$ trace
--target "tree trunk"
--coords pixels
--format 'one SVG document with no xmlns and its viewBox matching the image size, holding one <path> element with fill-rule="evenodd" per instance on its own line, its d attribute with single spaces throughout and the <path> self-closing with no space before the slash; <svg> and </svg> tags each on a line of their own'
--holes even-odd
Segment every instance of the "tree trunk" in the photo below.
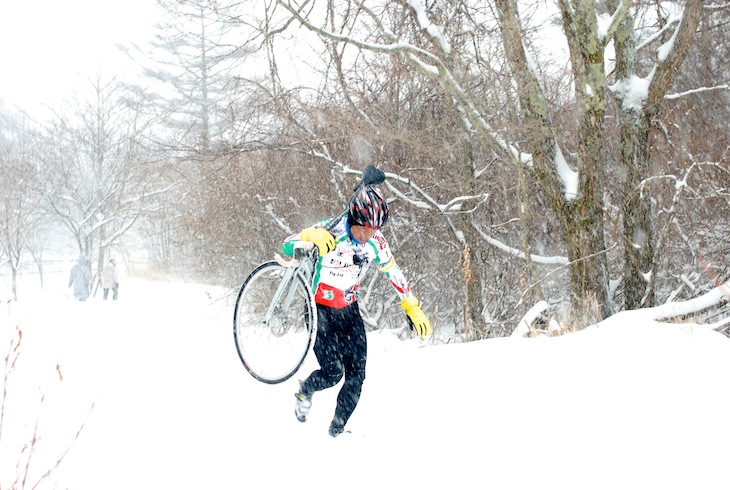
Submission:
<svg viewBox="0 0 730 490">
<path fill-rule="evenodd" d="M 586 0 L 571 3 L 575 8 L 565 6 L 563 20 L 570 50 L 579 111 L 579 135 L 578 162 L 579 182 L 576 196 L 567 196 L 566 183 L 556 167 L 562 156 L 555 135 L 546 100 L 535 75 L 531 70 L 525 51 L 516 4 L 513 0 L 497 0 L 499 24 L 506 53 L 515 79 L 525 126 L 530 128 L 526 136 L 535 174 L 549 198 L 562 230 L 570 260 L 571 298 L 574 308 L 583 312 L 587 301 L 598 301 L 603 316 L 609 315 L 611 311 L 607 290 L 608 273 L 603 225 L 604 161 L 604 121 L 606 85 L 603 60 L 603 46 L 598 42 L 594 2 Z"/>
<path fill-rule="evenodd" d="M 626 173 L 626 179 L 624 183 L 623 198 L 624 282 L 624 302 L 626 310 L 654 306 L 654 295 L 650 286 L 649 276 L 654 272 L 654 242 L 650 190 L 649 186 L 642 186 L 642 182 L 649 174 L 649 122 L 635 111 L 624 111 L 621 117 L 621 161 Z"/>
<path fill-rule="evenodd" d="M 530 283 L 535 285 L 531 288 L 532 294 L 530 299 L 532 304 L 544 300 L 544 295 L 540 281 L 538 281 L 538 274 L 532 259 L 531 248 L 529 238 L 529 226 L 531 219 L 529 194 L 527 189 L 526 172 L 522 165 L 518 163 L 516 170 L 518 178 L 518 199 L 520 222 L 520 235 L 523 252 L 525 256 L 527 274 Z"/>
<path fill-rule="evenodd" d="M 478 236 L 472 223 L 473 219 L 471 212 L 463 214 L 464 253 L 462 260 L 462 270 L 464 275 L 466 292 L 465 331 L 470 327 L 478 332 L 486 332 L 486 326 L 482 314 L 484 307 L 484 303 L 478 251 Z M 464 192 L 470 195 L 476 195 L 476 182 L 475 178 L 473 144 L 468 134 L 464 136 L 462 155 L 462 177 Z"/>
<path fill-rule="evenodd" d="M 647 95 L 642 105 L 625 104 L 621 90 L 615 92 L 622 104 L 620 113 L 621 127 L 621 162 L 626 174 L 623 199 L 624 285 L 625 309 L 633 309 L 654 306 L 655 298 L 653 286 L 658 267 L 658 258 L 654 243 L 650 189 L 641 183 L 649 176 L 650 140 L 651 121 L 659 111 L 665 95 L 679 67 L 683 61 L 693 41 L 695 32 L 699 23 L 703 0 L 688 0 L 681 21 L 677 27 L 670 49 L 653 69 Z M 616 70 L 617 81 L 626 84 L 637 76 L 638 67 L 636 42 L 634 36 L 634 19 L 629 15 L 620 24 L 614 35 L 617 65 Z"/>
<path fill-rule="evenodd" d="M 575 314 L 584 318 L 588 324 L 598 321 L 612 314 L 611 303 L 607 295 L 608 269 L 603 228 L 603 212 L 595 206 L 595 200 L 590 195 L 568 206 L 558 215 L 565 238 L 570 264 L 570 273 L 572 289 L 571 304 Z"/>
</svg>

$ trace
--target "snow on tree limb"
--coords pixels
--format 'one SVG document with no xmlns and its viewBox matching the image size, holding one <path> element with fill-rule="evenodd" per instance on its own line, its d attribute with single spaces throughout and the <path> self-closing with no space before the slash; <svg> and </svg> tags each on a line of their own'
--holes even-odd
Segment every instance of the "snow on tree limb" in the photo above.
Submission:
<svg viewBox="0 0 730 490">
<path fill-rule="evenodd" d="M 460 212 L 473 212 L 477 206 L 486 200 L 489 194 L 482 194 L 471 196 L 460 196 L 453 199 L 445 204 L 441 204 L 425 192 L 410 179 L 402 177 L 394 173 L 386 172 L 386 184 L 391 191 L 398 196 L 415 207 L 422 209 L 435 209 L 441 213 Z M 421 196 L 421 200 L 408 197 L 388 181 L 397 181 L 407 185 L 418 195 Z M 461 208 L 463 203 L 475 200 L 479 200 L 471 209 L 465 210 Z"/>
<path fill-rule="evenodd" d="M 509 246 L 487 234 L 475 225 L 472 226 L 486 242 L 498 249 L 512 256 L 523 259 L 526 259 L 526 255 L 522 250 Z M 565 265 L 568 263 L 568 259 L 563 256 L 543 256 L 530 254 L 530 258 L 532 262 L 547 265 Z"/>
<path fill-rule="evenodd" d="M 411 205 L 420 209 L 433 209 L 443 214 L 454 213 L 468 213 L 472 212 L 482 203 L 487 199 L 488 194 L 483 194 L 459 196 L 444 204 L 440 203 L 417 185 L 412 179 L 404 177 L 392 172 L 385 172 L 386 179 L 385 184 L 391 192 Z M 323 160 L 337 167 L 342 174 L 361 175 L 363 172 L 351 168 L 346 164 L 333 159 L 325 154 L 312 149 L 304 153 Z M 390 183 L 395 181 L 401 183 L 409 187 L 418 197 L 410 197 Z M 477 201 L 468 209 L 464 209 L 463 204 L 469 202 Z"/>
<path fill-rule="evenodd" d="M 616 321 L 620 322 L 625 314 L 630 314 L 634 318 L 642 318 L 647 320 L 660 321 L 685 316 L 689 316 L 730 301 L 730 280 L 719 285 L 703 295 L 686 301 L 668 303 L 658 306 L 625 312 L 618 313 L 601 323 L 608 324 Z M 729 320 L 727 320 L 705 325 L 704 326 L 715 329 L 723 326 L 727 324 Z"/>
<path fill-rule="evenodd" d="M 640 43 L 636 47 L 637 52 L 650 44 L 657 39 L 658 39 L 668 30 L 672 28 L 681 21 L 681 16 L 673 16 L 666 20 L 666 24 L 662 28 L 658 30 L 650 36 L 645 39 Z"/>
<path fill-rule="evenodd" d="M 618 7 L 611 16 L 603 19 L 603 22 L 600 21 L 602 17 L 598 16 L 599 21 L 598 24 L 598 38 L 605 46 L 610 41 L 624 17 L 633 3 L 633 0 L 622 0 Z"/>
<path fill-rule="evenodd" d="M 537 319 L 541 314 L 549 308 L 549 304 L 545 301 L 541 300 L 531 307 L 519 322 L 513 333 L 512 331 L 511 337 L 527 337 L 530 331 L 530 327 Z"/>
<path fill-rule="evenodd" d="M 679 30 L 675 29 L 669 39 L 659 47 L 656 51 L 659 62 L 664 62 L 673 49 L 676 41 Z"/>
<path fill-rule="evenodd" d="M 677 93 L 665 95 L 664 99 L 669 99 L 671 100 L 680 98 L 686 96 L 705 92 L 719 90 L 730 90 L 730 85 L 725 84 L 717 86 L 709 87 L 701 87 Z"/>
<path fill-rule="evenodd" d="M 414 11 L 416 20 L 425 33 L 429 36 L 434 44 L 438 45 L 443 52 L 447 54 L 451 52 L 451 47 L 447 40 L 445 39 L 441 30 L 438 26 L 433 25 L 428 18 L 422 3 L 420 0 L 408 0 L 407 3 L 412 10 Z"/>
<path fill-rule="evenodd" d="M 554 160 L 555 167 L 559 178 L 562 184 L 566 201 L 571 201 L 575 200 L 578 194 L 579 182 L 579 176 L 578 172 L 572 170 L 568 165 L 559 146 L 556 145 Z"/>
<path fill-rule="evenodd" d="M 653 70 L 653 76 L 649 88 L 647 104 L 647 110 L 652 114 L 656 112 L 668 89 L 679 67 L 684 60 L 694 39 L 695 33 L 699 24 L 702 11 L 703 0 L 688 0 L 682 13 L 680 21 L 671 37 L 671 44 L 666 44 L 660 49 L 658 62 Z"/>
</svg>

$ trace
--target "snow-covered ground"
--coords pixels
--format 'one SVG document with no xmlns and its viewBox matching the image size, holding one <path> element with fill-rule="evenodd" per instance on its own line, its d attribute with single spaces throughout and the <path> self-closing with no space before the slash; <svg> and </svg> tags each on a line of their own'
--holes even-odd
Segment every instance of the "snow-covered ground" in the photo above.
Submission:
<svg viewBox="0 0 730 490">
<path fill-rule="evenodd" d="M 10 324 L 3 314 L 0 346 L 4 360 L 16 321 L 23 333 L 16 369 L 9 375 L 0 446 L 0 488 L 11 488 L 17 474 L 22 474 L 35 424 L 39 435 L 26 484 L 27 489 L 70 448 L 62 462 L 38 488 L 67 488 L 76 490 L 245 489 L 430 489 L 730 489 L 730 394 L 727 377 L 730 372 L 730 339 L 697 326 L 655 324 L 627 316 L 564 337 L 505 338 L 455 345 L 423 346 L 417 341 L 399 341 L 386 331 L 369 333 L 368 373 L 361 401 L 347 427 L 353 432 L 332 440 L 326 433 L 334 408 L 336 389 L 316 394 L 309 422 L 299 424 L 292 413 L 297 380 L 313 368 L 312 358 L 295 378 L 274 387 L 255 381 L 237 359 L 232 336 L 232 312 L 218 290 L 199 285 L 123 280 L 119 301 L 73 303 L 61 279 L 37 293 L 22 292 Z"/>
</svg>

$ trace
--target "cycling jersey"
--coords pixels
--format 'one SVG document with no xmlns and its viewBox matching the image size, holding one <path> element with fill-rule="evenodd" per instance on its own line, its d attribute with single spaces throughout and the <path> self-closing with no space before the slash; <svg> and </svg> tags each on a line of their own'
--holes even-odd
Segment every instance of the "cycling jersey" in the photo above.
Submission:
<svg viewBox="0 0 730 490">
<path fill-rule="evenodd" d="M 357 242 L 350 233 L 346 215 L 344 216 L 330 232 L 335 239 L 335 249 L 319 259 L 314 272 L 313 291 L 316 303 L 334 308 L 344 308 L 356 301 L 360 281 L 365 276 L 369 264 L 373 263 L 387 278 L 397 293 L 401 300 L 412 295 L 411 289 L 402 271 L 396 263 L 384 235 L 378 230 L 372 238 L 364 243 Z M 282 252 L 291 257 L 294 253 L 294 245 L 300 239 L 298 233 L 287 238 L 282 247 Z M 325 220 L 316 224 L 315 227 L 322 227 L 329 221 Z"/>
</svg>

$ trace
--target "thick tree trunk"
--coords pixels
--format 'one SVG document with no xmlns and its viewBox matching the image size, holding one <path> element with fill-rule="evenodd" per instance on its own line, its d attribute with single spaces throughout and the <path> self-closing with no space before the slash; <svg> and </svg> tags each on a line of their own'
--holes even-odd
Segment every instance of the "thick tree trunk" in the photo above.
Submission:
<svg viewBox="0 0 730 490">
<path fill-rule="evenodd" d="M 570 274 L 572 287 L 571 302 L 574 312 L 585 318 L 588 323 L 598 321 L 612 314 L 611 303 L 607 295 L 608 269 L 607 258 L 605 252 L 605 239 L 603 229 L 603 218 L 602 209 L 597 209 L 590 196 L 586 196 L 590 199 L 582 199 L 565 208 L 559 217 L 566 242 L 570 264 Z"/>
<path fill-rule="evenodd" d="M 655 250 L 650 189 L 641 183 L 649 177 L 650 139 L 651 121 L 659 111 L 664 97 L 679 67 L 683 61 L 694 39 L 695 32 L 699 23 L 703 0 L 688 0 L 669 51 L 654 68 L 646 99 L 641 107 L 623 103 L 622 94 L 618 90 L 617 95 L 622 103 L 620 114 L 621 126 L 621 161 L 625 174 L 623 205 L 624 267 L 624 298 L 626 310 L 654 306 L 655 302 L 653 277 L 658 273 L 658 251 Z M 616 71 L 617 80 L 625 83 L 638 75 L 637 52 L 634 36 L 634 24 L 632 16 L 627 16 L 620 24 L 614 35 L 617 62 Z"/>
<path fill-rule="evenodd" d="M 621 140 L 621 161 L 626 173 L 626 179 L 624 183 L 623 216 L 624 262 L 624 300 L 626 309 L 635 309 L 654 305 L 654 295 L 650 286 L 650 276 L 654 271 L 654 244 L 650 187 L 642 186 L 642 182 L 649 174 L 649 157 L 648 153 L 649 123 L 641 115 L 633 111 L 622 113 Z"/>
<path fill-rule="evenodd" d="M 604 162 L 604 121 L 606 85 L 603 60 L 603 46 L 598 42 L 595 12 L 595 3 L 591 0 L 577 1 L 565 7 L 563 20 L 569 43 L 579 109 L 578 150 L 579 185 L 576 196 L 567 196 L 564 180 L 556 169 L 560 154 L 547 104 L 535 74 L 531 70 L 524 48 L 516 4 L 513 0 L 497 0 L 503 44 L 516 82 L 522 113 L 529 131 L 527 142 L 536 176 L 550 199 L 552 207 L 559 221 L 566 244 L 570 261 L 571 297 L 574 308 L 584 313 L 587 304 L 599 303 L 596 320 L 611 313 L 610 301 L 607 295 L 608 272 L 603 225 Z"/>
</svg>

